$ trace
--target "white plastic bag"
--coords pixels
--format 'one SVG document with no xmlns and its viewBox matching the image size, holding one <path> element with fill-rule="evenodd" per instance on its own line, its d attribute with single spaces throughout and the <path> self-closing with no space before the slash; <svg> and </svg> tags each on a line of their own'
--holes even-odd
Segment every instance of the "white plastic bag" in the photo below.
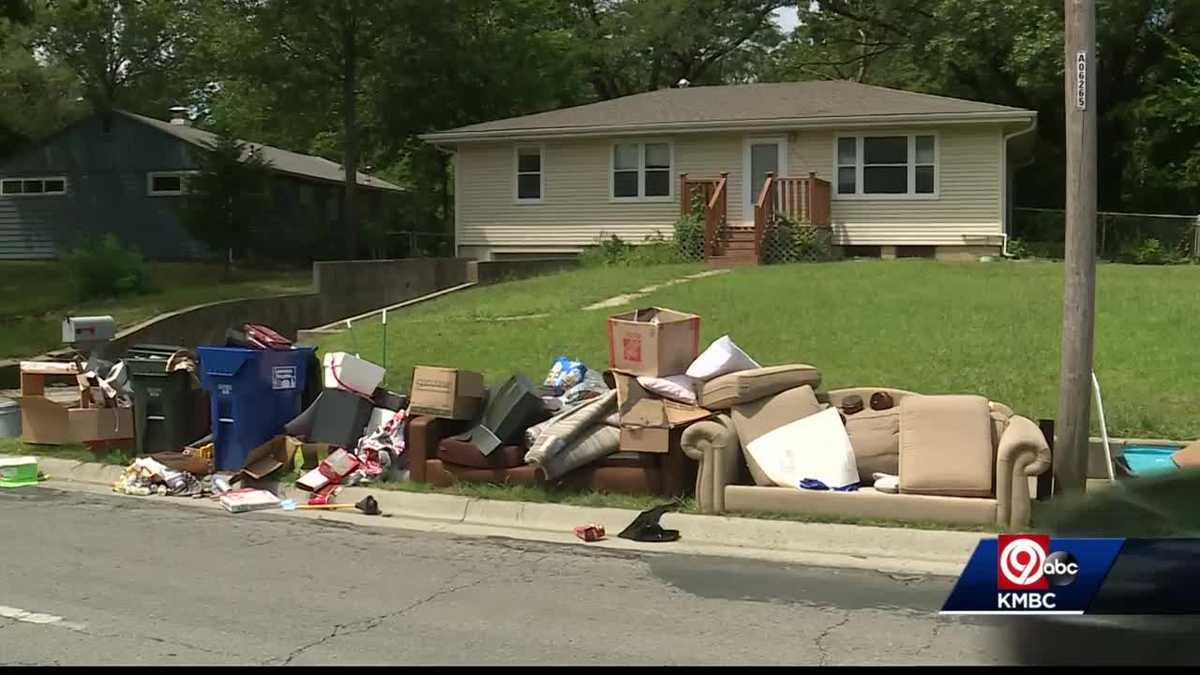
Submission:
<svg viewBox="0 0 1200 675">
<path fill-rule="evenodd" d="M 707 381 L 728 373 L 760 368 L 761 366 L 734 343 L 727 334 L 713 342 L 688 368 L 686 372 L 688 376 L 701 381 Z"/>
</svg>

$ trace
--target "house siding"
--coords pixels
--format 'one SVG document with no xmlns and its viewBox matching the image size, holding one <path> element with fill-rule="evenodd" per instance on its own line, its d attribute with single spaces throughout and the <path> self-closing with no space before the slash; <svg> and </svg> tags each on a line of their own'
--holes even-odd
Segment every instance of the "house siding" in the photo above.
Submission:
<svg viewBox="0 0 1200 675">
<path fill-rule="evenodd" d="M 0 197 L 0 259 L 54 258 L 86 240 L 112 233 L 150 258 L 163 259 L 203 258 L 210 255 L 208 247 L 192 238 L 180 218 L 181 197 L 147 195 L 147 173 L 196 169 L 193 145 L 122 115 L 114 115 L 107 130 L 97 115 L 69 127 L 36 146 L 0 161 L 0 178 L 46 176 L 66 176 L 69 191 L 63 196 Z M 269 247 L 274 256 L 292 260 L 307 260 L 339 250 L 345 235 L 339 225 L 342 184 L 276 173 L 268 178 L 272 203 L 262 219 L 246 228 L 246 237 Z M 381 197 L 379 190 L 363 189 L 359 191 L 360 213 L 364 221 L 387 218 L 399 211 L 403 204 L 392 197 Z"/>
<path fill-rule="evenodd" d="M 668 238 L 679 215 L 678 192 L 679 172 L 687 172 L 695 177 L 715 177 L 722 171 L 730 171 L 730 205 L 741 199 L 741 137 L 730 135 L 707 135 L 700 137 L 653 139 L 673 141 L 674 162 L 671 179 L 671 199 L 664 201 L 614 201 L 610 199 L 610 155 L 613 143 L 627 139 L 542 142 L 544 182 L 542 199 L 537 203 L 516 203 L 514 185 L 514 142 L 461 146 L 455 158 L 458 183 L 458 245 L 494 248 L 517 252 L 540 250 L 576 251 L 604 236 L 616 235 L 626 241 L 640 242 L 658 232 Z"/>
<path fill-rule="evenodd" d="M 490 255 L 574 252 L 612 234 L 634 244 L 658 232 L 668 238 L 678 214 L 678 175 L 684 171 L 696 178 L 717 177 L 721 171 L 729 171 L 728 202 L 730 222 L 743 221 L 743 158 L 745 133 L 664 136 L 644 140 L 673 142 L 672 194 L 669 202 L 621 202 L 610 200 L 610 155 L 613 142 L 643 140 L 618 138 L 551 141 L 532 143 L 501 142 L 459 145 L 455 158 L 457 243 L 464 254 Z M 832 218 L 839 243 L 871 245 L 978 245 L 980 237 L 995 237 L 1003 233 L 1001 180 L 1002 140 L 1000 125 L 975 125 L 939 128 L 939 199 L 909 200 L 833 201 Z M 788 175 L 805 177 L 810 171 L 829 181 L 834 174 L 833 140 L 838 132 L 855 133 L 851 130 L 796 131 L 788 134 Z M 517 204 L 514 192 L 514 146 L 535 145 L 543 146 L 543 196 L 538 203 Z M 899 130 L 871 129 L 869 133 L 892 133 Z"/>
<path fill-rule="evenodd" d="M 893 199 L 851 200 L 834 198 L 831 205 L 831 220 L 839 244 L 854 245 L 980 245 L 980 238 L 998 238 L 1003 232 L 1002 182 L 1004 178 L 1001 128 L 998 124 L 935 128 L 939 138 L 938 177 L 939 196 L 935 199 Z M 839 133 L 880 135 L 930 132 L 910 128 L 796 132 L 789 144 L 789 173 L 801 177 L 813 171 L 821 178 L 832 182 L 835 175 L 834 140 Z"/>
</svg>

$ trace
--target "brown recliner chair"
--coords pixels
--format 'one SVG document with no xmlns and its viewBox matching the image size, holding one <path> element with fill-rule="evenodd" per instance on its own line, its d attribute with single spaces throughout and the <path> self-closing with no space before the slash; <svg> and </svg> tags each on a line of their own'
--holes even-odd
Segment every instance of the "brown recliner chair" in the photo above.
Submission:
<svg viewBox="0 0 1200 675">
<path fill-rule="evenodd" d="M 511 484 L 638 495 L 687 496 L 694 490 L 697 464 L 684 454 L 679 444 L 680 432 L 673 433 L 670 451 L 666 454 L 619 452 L 586 466 L 577 469 L 554 481 L 547 481 L 535 467 L 523 463 L 525 448 L 517 446 L 501 446 L 487 456 L 463 447 L 448 438 L 470 429 L 471 423 L 427 416 L 417 416 L 408 423 L 406 431 L 406 451 L 411 481 L 426 482 L 439 487 L 446 487 L 457 482 L 474 483 Z"/>
</svg>

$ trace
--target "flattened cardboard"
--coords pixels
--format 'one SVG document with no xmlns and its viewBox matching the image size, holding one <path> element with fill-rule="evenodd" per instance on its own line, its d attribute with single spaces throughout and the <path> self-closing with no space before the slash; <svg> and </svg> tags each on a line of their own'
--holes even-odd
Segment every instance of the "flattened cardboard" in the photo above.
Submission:
<svg viewBox="0 0 1200 675">
<path fill-rule="evenodd" d="M 622 451 L 641 452 L 665 454 L 670 451 L 673 429 L 711 416 L 712 412 L 703 408 L 656 397 L 637 383 L 635 376 L 611 370 L 606 377 L 617 392 L 619 417 L 621 426 L 620 447 Z"/>
<path fill-rule="evenodd" d="M 242 472 L 253 479 L 261 479 L 293 461 L 302 444 L 299 440 L 288 436 L 279 435 L 252 450 L 248 454 Z"/>
<path fill-rule="evenodd" d="M 700 316 L 663 308 L 651 307 L 609 317 L 608 327 L 611 369 L 639 376 L 663 377 L 684 373 L 700 352 Z"/>
<path fill-rule="evenodd" d="M 413 369 L 412 389 L 410 394 L 409 413 L 415 415 L 419 414 L 450 419 L 471 420 L 476 418 L 481 411 L 485 394 L 482 375 L 477 372 L 448 368 L 418 366 Z"/>
</svg>

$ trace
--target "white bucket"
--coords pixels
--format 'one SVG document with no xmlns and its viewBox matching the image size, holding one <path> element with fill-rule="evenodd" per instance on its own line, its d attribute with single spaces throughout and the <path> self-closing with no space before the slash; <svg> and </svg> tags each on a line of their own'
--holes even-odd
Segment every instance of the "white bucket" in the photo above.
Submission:
<svg viewBox="0 0 1200 675">
<path fill-rule="evenodd" d="M 12 438 L 21 436 L 22 429 L 20 408 L 18 402 L 8 399 L 0 398 L 0 438 Z"/>
<path fill-rule="evenodd" d="M 324 355 L 324 387 L 331 389 L 342 389 L 368 397 L 373 396 L 375 390 L 382 382 L 386 371 L 381 367 L 343 352 L 335 352 Z"/>
</svg>

